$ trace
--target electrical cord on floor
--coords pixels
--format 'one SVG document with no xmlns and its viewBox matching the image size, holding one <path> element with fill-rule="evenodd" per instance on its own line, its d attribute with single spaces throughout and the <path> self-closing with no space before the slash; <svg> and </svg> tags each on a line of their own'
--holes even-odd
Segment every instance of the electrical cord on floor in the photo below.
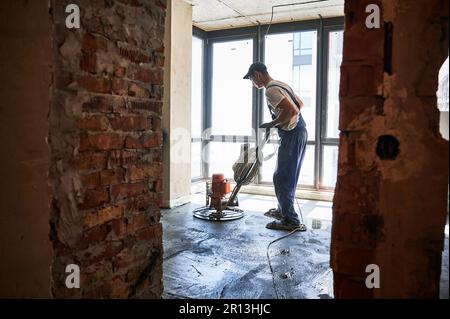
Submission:
<svg viewBox="0 0 450 319">
<path fill-rule="evenodd" d="M 288 237 L 298 231 L 304 231 L 305 229 L 301 227 L 298 227 L 286 235 L 285 235 L 274 240 L 269 243 L 266 250 L 266 254 L 269 266 L 272 276 L 273 287 L 276 295 L 276 298 L 279 299 L 279 295 L 277 287 L 275 281 L 275 277 L 272 265 L 271 265 L 269 253 L 269 249 L 272 244 Z M 303 224 L 300 226 L 304 226 Z"/>
<path fill-rule="evenodd" d="M 298 199 L 296 197 L 296 202 L 300 216 L 300 224 L 298 228 L 296 228 L 288 234 L 278 238 L 269 243 L 266 250 L 266 254 L 270 270 L 272 275 L 273 287 L 275 291 L 276 297 L 278 300 L 279 298 L 278 290 L 275 281 L 275 277 L 272 265 L 271 265 L 269 253 L 269 249 L 272 244 L 288 237 L 298 231 L 306 231 L 306 225 L 304 224 L 303 217 Z M 235 174 L 235 180 L 240 178 L 243 172 L 248 170 L 246 169 L 244 170 L 246 163 L 242 164 L 241 165 L 239 161 L 234 165 L 233 170 Z M 246 177 L 247 182 L 254 178 L 259 168 L 259 164 L 258 167 L 248 174 L 247 179 Z M 273 157 L 278 151 L 278 144 L 273 142 L 274 153 L 264 158 L 264 161 Z M 272 129 L 270 133 L 270 139 L 273 135 Z M 254 155 L 257 156 L 257 154 Z"/>
<path fill-rule="evenodd" d="M 306 231 L 306 226 L 303 222 L 303 217 L 298 200 L 296 197 L 296 202 L 298 207 L 301 220 L 301 222 L 298 228 L 296 228 L 292 231 L 286 235 L 285 235 L 274 240 L 269 243 L 266 249 L 266 254 L 268 262 L 272 277 L 273 286 L 276 296 L 277 299 L 279 299 L 279 296 L 277 287 L 275 281 L 275 277 L 274 273 L 273 268 L 270 261 L 269 249 L 272 244 L 288 237 L 298 231 Z"/>
</svg>

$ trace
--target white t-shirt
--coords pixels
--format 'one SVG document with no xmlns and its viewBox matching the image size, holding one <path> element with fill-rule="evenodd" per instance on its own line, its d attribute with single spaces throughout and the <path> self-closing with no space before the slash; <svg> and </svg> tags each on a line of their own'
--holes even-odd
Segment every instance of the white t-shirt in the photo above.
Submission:
<svg viewBox="0 0 450 319">
<path fill-rule="evenodd" d="M 279 103 L 285 98 L 289 99 L 295 106 L 295 101 L 292 101 L 292 99 L 286 91 L 278 86 L 282 86 L 288 90 L 294 97 L 295 94 L 290 86 L 285 83 L 273 80 L 268 83 L 267 87 L 269 87 L 265 92 L 266 98 L 270 109 L 271 109 L 277 117 L 280 111 L 278 107 Z M 284 130 L 289 131 L 295 128 L 299 119 L 299 114 L 293 117 L 290 121 L 280 128 Z M 271 88 L 270 86 L 272 85 L 278 85 Z"/>
</svg>

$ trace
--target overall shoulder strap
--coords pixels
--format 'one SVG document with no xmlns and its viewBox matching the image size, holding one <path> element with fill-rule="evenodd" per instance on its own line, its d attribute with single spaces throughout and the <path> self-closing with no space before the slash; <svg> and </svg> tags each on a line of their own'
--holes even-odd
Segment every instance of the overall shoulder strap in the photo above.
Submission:
<svg viewBox="0 0 450 319">
<path fill-rule="evenodd" d="M 301 109 L 300 105 L 293 94 L 286 88 L 280 85 L 274 84 L 273 84 L 269 86 L 265 89 L 268 89 L 272 87 L 278 87 L 282 89 L 286 92 L 287 92 L 290 97 L 299 110 Z"/>
</svg>

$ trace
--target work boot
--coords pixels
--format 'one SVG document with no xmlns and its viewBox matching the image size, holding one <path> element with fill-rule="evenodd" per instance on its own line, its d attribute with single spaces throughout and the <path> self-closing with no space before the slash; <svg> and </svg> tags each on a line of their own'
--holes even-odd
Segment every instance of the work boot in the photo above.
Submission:
<svg viewBox="0 0 450 319">
<path fill-rule="evenodd" d="M 276 208 L 273 208 L 271 209 L 265 213 L 264 214 L 265 216 L 277 219 L 278 220 L 282 220 L 283 217 L 280 211 Z"/>
<path fill-rule="evenodd" d="M 266 227 L 266 228 L 270 229 L 279 230 L 293 231 L 297 229 L 298 229 L 301 231 L 306 231 L 306 227 L 302 224 L 298 224 L 282 221 L 274 221 L 272 222 L 267 224 Z"/>
</svg>

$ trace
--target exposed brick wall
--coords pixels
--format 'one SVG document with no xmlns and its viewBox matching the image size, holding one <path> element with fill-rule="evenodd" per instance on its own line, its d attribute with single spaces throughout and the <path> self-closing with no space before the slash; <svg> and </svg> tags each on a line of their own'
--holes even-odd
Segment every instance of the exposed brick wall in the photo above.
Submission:
<svg viewBox="0 0 450 319">
<path fill-rule="evenodd" d="M 359 0 L 345 2 L 345 24 L 343 62 L 341 69 L 340 104 L 340 149 L 337 182 L 333 207 L 333 221 L 331 255 L 331 263 L 334 273 L 334 292 L 336 298 L 382 298 L 437 297 L 439 290 L 439 278 L 443 245 L 448 183 L 448 142 L 441 138 L 439 132 L 439 113 L 437 107 L 436 94 L 439 69 L 448 54 L 448 0 L 418 0 L 412 5 L 410 0 Z M 368 4 L 377 4 L 381 9 L 381 29 L 366 29 L 365 22 L 367 15 L 365 9 Z M 367 264 L 377 264 L 380 269 L 380 289 L 366 289 L 365 280 L 368 275 L 365 271 Z M 395 145 L 390 139 L 383 139 L 383 135 L 393 136 L 398 142 L 398 154 L 394 153 Z M 385 140 L 389 147 L 382 147 L 380 140 Z M 384 23 L 392 23 L 391 33 Z M 389 33 L 392 37 L 392 46 L 389 45 Z"/>
<path fill-rule="evenodd" d="M 109 298 L 160 297 L 162 292 L 162 232 L 159 207 L 162 187 L 162 144 L 161 117 L 163 86 L 165 0 L 53 0 L 51 13 L 54 21 L 54 65 L 49 140 L 51 155 L 50 179 L 53 193 L 51 212 L 51 238 L 54 250 L 52 293 L 56 297 Z M 81 29 L 67 29 L 65 25 L 65 6 L 71 2 L 79 5 L 81 13 Z M 79 265 L 81 272 L 81 289 L 67 289 L 65 285 L 65 266 L 73 263 Z"/>
</svg>

